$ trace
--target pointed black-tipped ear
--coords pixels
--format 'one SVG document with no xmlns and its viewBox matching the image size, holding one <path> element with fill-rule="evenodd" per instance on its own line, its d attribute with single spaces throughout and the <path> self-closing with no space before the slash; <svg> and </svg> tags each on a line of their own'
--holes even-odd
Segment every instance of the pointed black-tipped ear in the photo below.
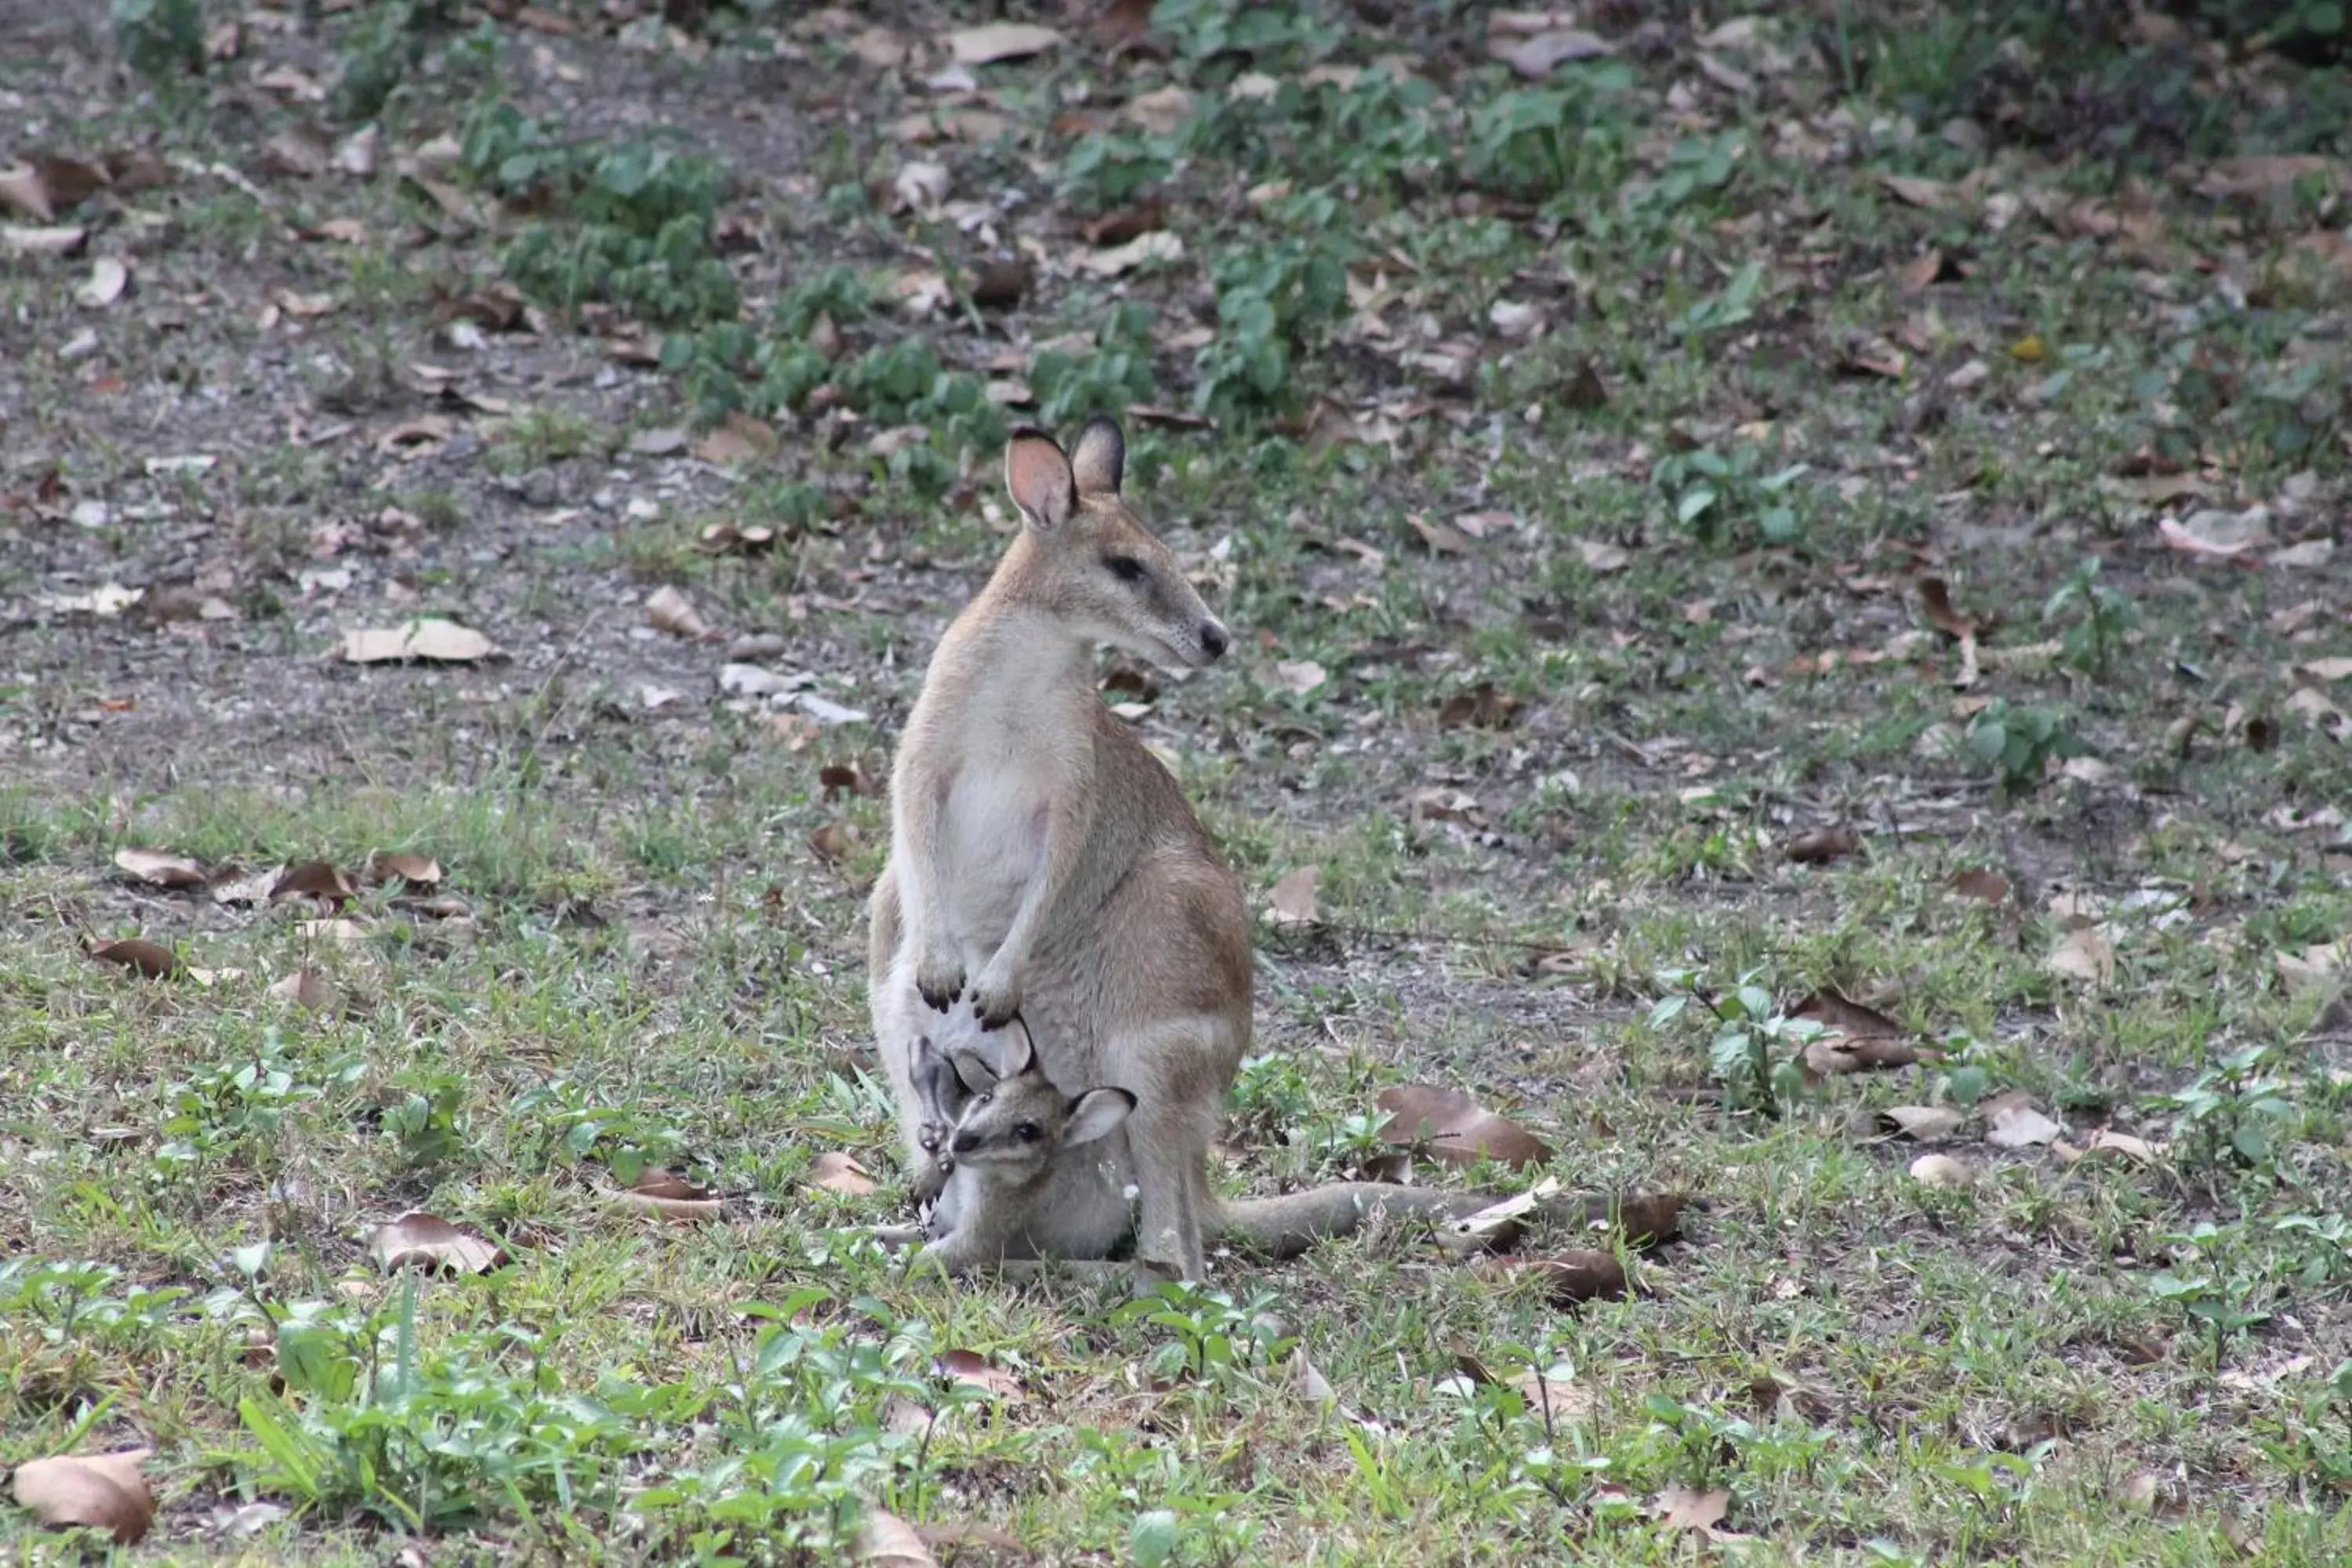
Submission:
<svg viewBox="0 0 2352 1568">
<path fill-rule="evenodd" d="M 1105 415 L 1092 416 L 1082 429 L 1071 457 L 1077 490 L 1081 494 L 1118 494 L 1123 479 L 1124 440 L 1118 423 Z"/>
<path fill-rule="evenodd" d="M 1064 526 L 1075 510 L 1077 491 L 1070 462 L 1052 437 L 1041 430 L 1024 426 L 1015 430 L 1009 440 L 1005 460 L 1007 487 L 1013 500 L 1033 525 L 1045 531 Z"/>
</svg>

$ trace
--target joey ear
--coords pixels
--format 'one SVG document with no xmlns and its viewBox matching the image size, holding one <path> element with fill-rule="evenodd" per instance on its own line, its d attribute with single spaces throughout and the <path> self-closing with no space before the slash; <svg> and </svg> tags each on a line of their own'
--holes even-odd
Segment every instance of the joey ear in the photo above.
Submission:
<svg viewBox="0 0 2352 1568">
<path fill-rule="evenodd" d="M 1072 462 L 1078 493 L 1118 495 L 1122 482 L 1125 438 L 1118 423 L 1107 416 L 1096 415 L 1086 423 L 1072 451 Z"/>
<path fill-rule="evenodd" d="M 1009 1027 L 1002 1032 L 998 1052 L 1001 1076 L 1009 1079 L 1029 1070 L 1034 1057 L 1034 1041 L 1024 1023 L 1016 1017 Z"/>
<path fill-rule="evenodd" d="M 1066 524 L 1076 507 L 1077 490 L 1070 462 L 1050 436 L 1034 427 L 1024 426 L 1013 432 L 1008 445 L 1005 462 L 1007 488 L 1013 500 L 1033 525 L 1044 531 L 1057 529 Z"/>
<path fill-rule="evenodd" d="M 1067 1148 L 1098 1140 L 1118 1128 L 1128 1117 L 1136 1105 L 1136 1096 L 1121 1088 L 1103 1088 L 1091 1090 L 1075 1100 L 1062 1137 L 1062 1147 Z"/>
<path fill-rule="evenodd" d="M 992 1091 L 1000 1081 L 999 1075 L 976 1052 L 958 1051 L 950 1058 L 956 1077 L 967 1090 L 975 1095 Z"/>
</svg>

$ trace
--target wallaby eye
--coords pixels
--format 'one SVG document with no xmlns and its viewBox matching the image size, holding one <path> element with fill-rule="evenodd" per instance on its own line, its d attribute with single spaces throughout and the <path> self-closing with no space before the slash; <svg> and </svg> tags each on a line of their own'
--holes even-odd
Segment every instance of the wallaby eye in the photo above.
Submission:
<svg viewBox="0 0 2352 1568">
<path fill-rule="evenodd" d="M 992 1091 L 985 1091 L 976 1096 L 973 1102 L 975 1107 L 984 1107 L 992 1103 L 993 1098 Z"/>
<path fill-rule="evenodd" d="M 1104 556 L 1104 564 L 1117 579 L 1125 584 L 1131 584 L 1142 583 L 1149 575 L 1147 569 L 1141 562 L 1131 556 L 1112 554 Z"/>
<path fill-rule="evenodd" d="M 1013 1129 L 1014 1136 L 1018 1142 L 1025 1144 L 1036 1142 L 1041 1135 L 1041 1131 L 1035 1122 L 1023 1121 Z"/>
</svg>

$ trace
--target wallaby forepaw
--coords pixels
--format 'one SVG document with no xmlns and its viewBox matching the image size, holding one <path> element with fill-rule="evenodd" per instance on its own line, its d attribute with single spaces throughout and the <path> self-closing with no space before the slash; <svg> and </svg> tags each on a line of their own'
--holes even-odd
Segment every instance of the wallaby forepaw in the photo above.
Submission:
<svg viewBox="0 0 2352 1568">
<path fill-rule="evenodd" d="M 927 960 L 918 970 L 915 983 L 918 993 L 926 1005 L 936 1012 L 946 1013 L 953 1006 L 965 989 L 965 974 L 961 963 L 950 958 L 935 962 Z"/>
<path fill-rule="evenodd" d="M 983 1030 L 993 1031 L 1004 1027 L 1019 1015 L 1022 999 L 1021 987 L 1016 980 L 983 973 L 971 990 L 971 1004 L 974 1014 Z"/>
<path fill-rule="evenodd" d="M 914 1173 L 910 1185 L 910 1193 L 919 1210 L 933 1203 L 945 1188 L 952 1163 L 944 1160 L 935 1160 L 927 1163 Z"/>
</svg>

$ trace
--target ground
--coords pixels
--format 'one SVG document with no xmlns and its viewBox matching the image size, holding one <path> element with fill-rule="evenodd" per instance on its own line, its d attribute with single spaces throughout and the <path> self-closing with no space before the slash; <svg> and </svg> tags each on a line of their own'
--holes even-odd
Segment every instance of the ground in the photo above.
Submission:
<svg viewBox="0 0 2352 1568">
<path fill-rule="evenodd" d="M 123 1521 L 132 1560 L 1318 1562 L 2338 1563 L 2352 1545 L 2352 141 L 2327 5 L 1589 7 L 1570 17 L 1421 3 L 716 9 L 364 0 L 292 12 L 130 0 L 0 10 L 0 1464 L 151 1448 L 132 1477 L 19 1469 L 0 1536 L 18 1554 L 78 1551 L 42 1518 Z M 866 1237 L 908 1213 L 864 1016 L 863 896 L 887 847 L 881 780 L 929 649 L 1013 526 L 996 476 L 1010 426 L 1123 415 L 1133 493 L 1238 635 L 1231 658 L 1189 678 L 1107 661 L 1106 695 L 1172 765 L 1248 886 L 1259 941 L 1258 1036 L 1218 1156 L 1233 1195 L 1371 1173 L 1492 1191 L 1688 1197 L 1675 1239 L 1537 1225 L 1511 1257 L 1613 1250 L 1630 1288 L 1584 1301 L 1546 1269 L 1466 1263 L 1402 1223 L 1278 1264 L 1222 1256 L 1209 1289 L 1141 1302 L 1087 1282 L 944 1285 Z M 1408 1083 L 1459 1091 L 1509 1122 L 1399 1157 L 1377 1100 Z"/>
</svg>

